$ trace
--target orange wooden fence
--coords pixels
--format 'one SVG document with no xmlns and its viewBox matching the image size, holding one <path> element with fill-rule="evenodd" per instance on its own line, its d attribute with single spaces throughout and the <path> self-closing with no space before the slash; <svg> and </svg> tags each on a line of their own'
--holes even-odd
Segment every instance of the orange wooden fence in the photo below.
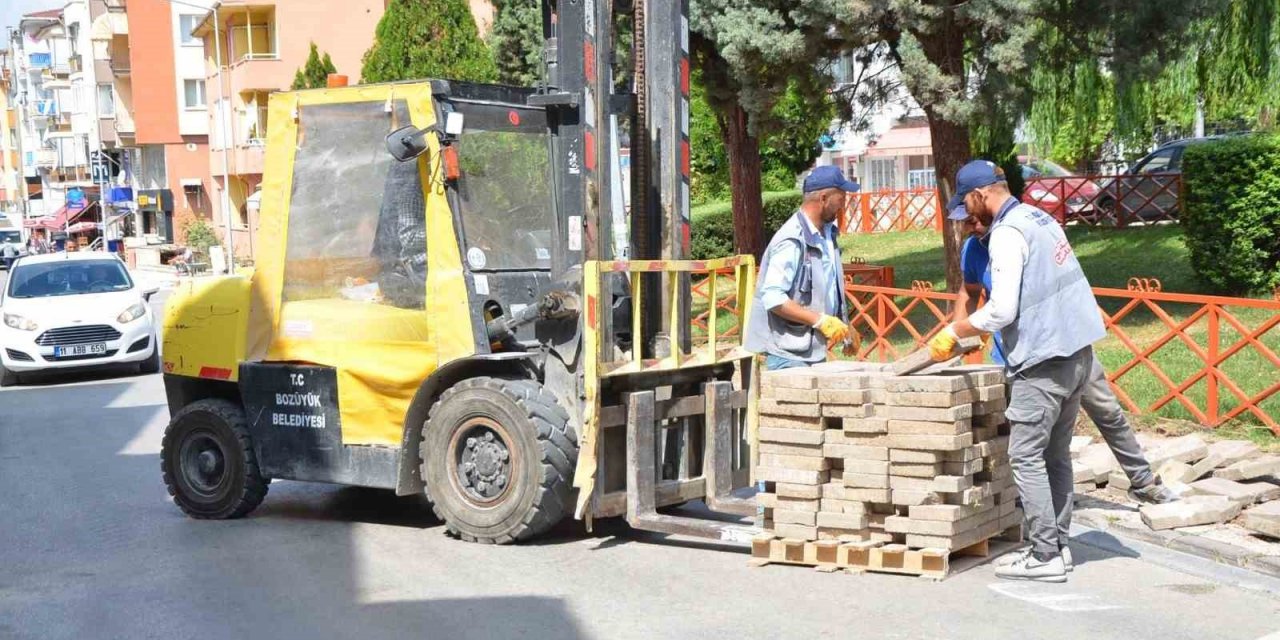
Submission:
<svg viewBox="0 0 1280 640">
<path fill-rule="evenodd" d="M 1280 304 L 1280 299 L 1260 299 L 1169 293 L 1162 291 L 1158 280 L 1134 278 L 1126 289 L 1094 288 L 1108 336 L 1094 346 L 1121 403 L 1131 412 L 1186 419 L 1214 427 L 1234 419 L 1264 425 L 1280 436 Z M 957 294 L 932 290 L 930 283 L 914 283 L 910 289 L 854 281 L 846 271 L 846 292 L 851 305 L 850 324 L 863 337 L 858 359 L 892 361 L 923 345 L 948 322 Z M 706 287 L 694 284 L 694 294 L 705 306 Z M 707 314 L 703 312 L 694 322 L 705 331 Z M 720 300 L 721 309 L 732 309 L 732 300 Z"/>
<path fill-rule="evenodd" d="M 1022 201 L 1040 208 L 1064 224 L 1071 223 L 1121 227 L 1137 223 L 1175 222 L 1180 218 L 1183 182 L 1179 173 L 1141 173 L 1137 174 L 1096 174 L 1067 177 L 1036 176 L 1025 180 Z M 914 189 L 910 190 L 886 190 L 861 192 L 850 198 L 838 221 L 841 233 L 877 233 L 923 229 L 943 229 L 943 204 L 936 189 Z"/>
</svg>

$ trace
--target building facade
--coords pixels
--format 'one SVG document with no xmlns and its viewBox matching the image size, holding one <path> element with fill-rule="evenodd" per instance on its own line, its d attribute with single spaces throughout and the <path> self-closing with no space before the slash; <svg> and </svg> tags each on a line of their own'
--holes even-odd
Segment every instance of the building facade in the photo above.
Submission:
<svg viewBox="0 0 1280 640">
<path fill-rule="evenodd" d="M 362 57 L 374 40 L 374 31 L 384 12 L 385 0 L 328 0 L 265 2 L 250 0 L 225 0 L 199 19 L 192 33 L 202 44 L 206 99 L 210 107 L 206 121 L 209 138 L 209 165 L 214 177 L 214 221 L 219 230 L 232 229 L 236 256 L 251 256 L 257 221 L 256 198 L 262 179 L 269 94 L 290 88 L 296 71 L 305 64 L 312 42 L 331 56 L 338 73 L 348 75 L 354 83 L 360 74 Z"/>
<path fill-rule="evenodd" d="M 16 239 L 20 241 L 26 237 L 23 227 L 26 193 L 19 145 L 19 111 L 13 91 L 12 53 L 9 49 L 0 50 L 0 241 Z"/>
</svg>

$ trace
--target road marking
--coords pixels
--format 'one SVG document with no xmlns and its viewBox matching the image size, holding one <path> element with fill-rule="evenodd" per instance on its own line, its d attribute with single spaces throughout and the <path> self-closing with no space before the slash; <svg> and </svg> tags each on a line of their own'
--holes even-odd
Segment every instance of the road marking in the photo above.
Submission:
<svg viewBox="0 0 1280 640">
<path fill-rule="evenodd" d="M 1096 611 L 1122 609 L 1130 607 L 1103 600 L 1100 596 L 1078 593 L 1064 592 L 1061 585 L 1030 582 L 998 582 L 989 584 L 988 588 L 1002 595 L 1033 604 L 1055 611 L 1068 612 Z"/>
</svg>

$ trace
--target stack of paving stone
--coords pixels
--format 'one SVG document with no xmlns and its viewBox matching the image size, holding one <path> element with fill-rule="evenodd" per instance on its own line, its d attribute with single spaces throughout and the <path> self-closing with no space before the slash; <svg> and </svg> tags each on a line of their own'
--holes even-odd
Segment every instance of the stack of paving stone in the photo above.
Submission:
<svg viewBox="0 0 1280 640">
<path fill-rule="evenodd" d="M 828 363 L 810 368 L 766 372 L 762 377 L 757 478 L 769 483 L 769 491 L 757 497 L 765 512 L 765 528 L 780 536 L 793 539 L 904 544 L 908 547 L 953 550 L 971 546 L 1022 523 L 1007 457 L 1004 377 L 998 367 L 964 366 L 925 371 L 922 375 L 894 376 L 889 365 L 862 363 Z"/>
</svg>

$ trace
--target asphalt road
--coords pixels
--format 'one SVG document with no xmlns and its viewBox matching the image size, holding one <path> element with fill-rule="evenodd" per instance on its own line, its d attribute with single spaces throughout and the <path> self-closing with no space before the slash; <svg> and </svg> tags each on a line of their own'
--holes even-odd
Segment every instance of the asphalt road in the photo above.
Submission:
<svg viewBox="0 0 1280 640">
<path fill-rule="evenodd" d="M 208 522 L 188 519 L 170 502 L 161 481 L 158 454 L 167 415 L 160 377 L 98 374 L 55 378 L 0 392 L 0 638 L 511 638 L 968 638 L 1069 639 L 1122 638 L 1275 640 L 1280 623 L 1280 585 L 1172 554 L 1120 543 L 1104 534 L 1087 533 L 1072 543 L 1079 566 L 1065 586 L 999 582 L 984 565 L 937 583 L 903 576 L 824 574 L 800 567 L 748 567 L 745 552 L 635 532 L 616 521 L 597 522 L 593 534 L 569 521 L 538 543 L 511 547 L 477 546 L 448 538 L 420 498 L 398 498 L 388 492 L 290 482 L 275 482 L 263 506 L 242 521 Z"/>
</svg>

